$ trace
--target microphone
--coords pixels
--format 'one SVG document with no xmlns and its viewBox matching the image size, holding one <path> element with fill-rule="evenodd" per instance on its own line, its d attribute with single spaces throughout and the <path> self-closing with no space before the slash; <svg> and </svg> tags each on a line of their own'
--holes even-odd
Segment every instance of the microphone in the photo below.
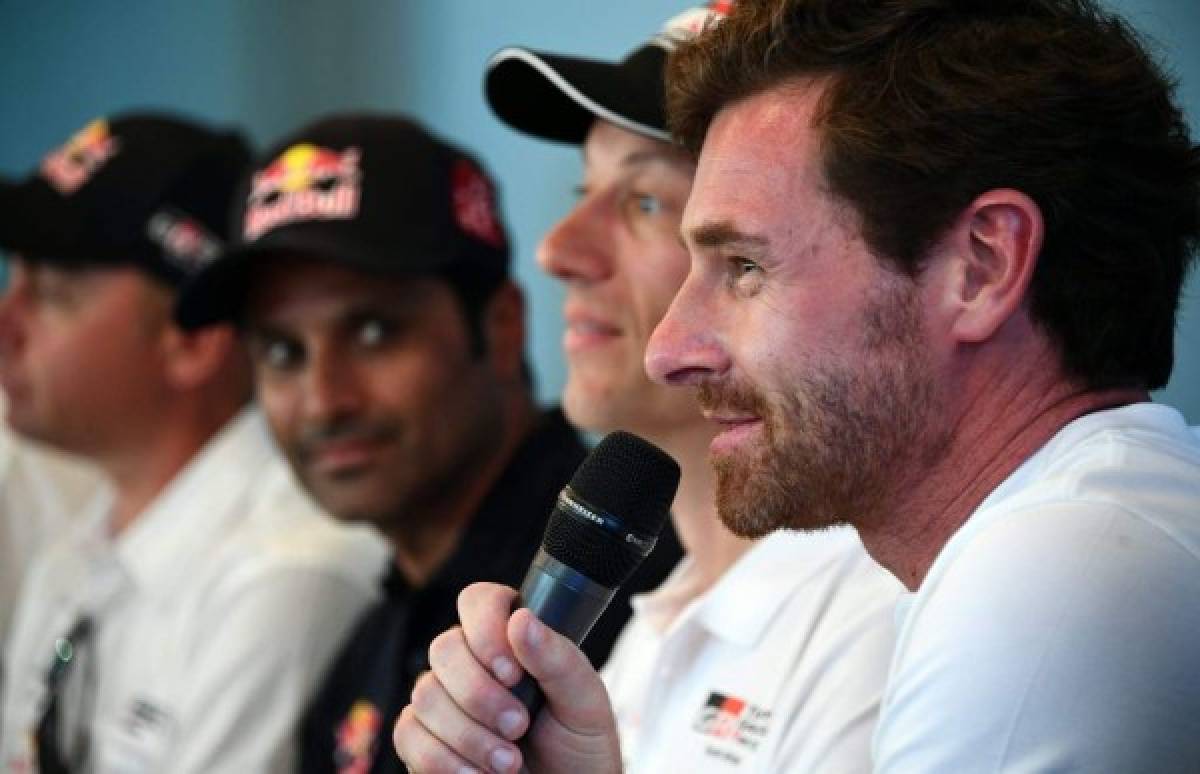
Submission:
<svg viewBox="0 0 1200 774">
<path fill-rule="evenodd" d="M 545 530 L 543 541 L 520 588 L 518 606 L 529 608 L 542 622 L 579 645 L 619 588 L 650 553 L 664 525 L 679 482 L 680 466 L 658 447 L 630 433 L 616 431 L 601 439 L 560 493 Z M 512 690 L 534 719 L 545 698 L 536 682 L 527 673 Z"/>
</svg>

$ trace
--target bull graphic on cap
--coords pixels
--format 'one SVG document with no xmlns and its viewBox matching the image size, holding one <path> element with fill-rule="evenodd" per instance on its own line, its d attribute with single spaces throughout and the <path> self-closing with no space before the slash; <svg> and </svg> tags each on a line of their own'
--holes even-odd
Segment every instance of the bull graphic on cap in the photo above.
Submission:
<svg viewBox="0 0 1200 774">
<path fill-rule="evenodd" d="M 249 241 L 282 224 L 305 220 L 333 220 L 354 218 L 358 213 L 361 191 L 360 149 L 352 147 L 337 151 L 303 143 L 290 147 L 268 166 L 254 174 L 243 226 L 243 238 Z"/>
<path fill-rule="evenodd" d="M 117 139 L 110 134 L 108 122 L 98 118 L 80 130 L 66 143 L 45 156 L 39 170 L 42 177 L 63 196 L 70 196 L 84 184 L 117 152 L 119 145 Z"/>
</svg>

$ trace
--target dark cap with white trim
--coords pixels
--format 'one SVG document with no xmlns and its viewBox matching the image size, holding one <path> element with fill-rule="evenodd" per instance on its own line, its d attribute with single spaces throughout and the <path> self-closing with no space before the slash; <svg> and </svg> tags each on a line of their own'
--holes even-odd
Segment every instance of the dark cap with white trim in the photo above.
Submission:
<svg viewBox="0 0 1200 774">
<path fill-rule="evenodd" d="M 515 129 L 545 139 L 581 145 L 595 119 L 600 118 L 632 132 L 669 142 L 665 113 L 664 69 L 668 54 L 681 42 L 691 38 L 729 13 L 734 0 L 716 0 L 706 6 L 689 9 L 669 20 L 660 33 L 618 63 L 561 55 L 517 47 L 503 48 L 490 59 L 485 77 L 485 95 L 496 116 Z"/>
</svg>

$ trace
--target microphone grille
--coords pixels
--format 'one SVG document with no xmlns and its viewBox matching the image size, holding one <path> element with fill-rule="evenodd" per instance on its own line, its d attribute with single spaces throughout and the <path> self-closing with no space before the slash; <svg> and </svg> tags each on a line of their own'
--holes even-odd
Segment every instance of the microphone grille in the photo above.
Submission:
<svg viewBox="0 0 1200 774">
<path fill-rule="evenodd" d="M 655 445 L 631 433 L 616 431 L 604 437 L 581 464 L 571 480 L 570 486 L 581 498 L 621 519 L 630 531 L 656 536 L 661 529 L 677 490 L 681 470 L 675 460 Z"/>
<path fill-rule="evenodd" d="M 624 530 L 642 537 L 656 538 L 661 532 L 677 489 L 680 475 L 679 465 L 658 447 L 632 434 L 620 431 L 607 435 L 582 463 L 568 485 L 581 501 L 620 521 Z M 542 547 L 551 555 L 608 588 L 614 588 L 624 581 L 644 558 L 638 549 L 611 532 L 582 523 L 559 508 L 555 508 L 547 527 Z"/>
</svg>

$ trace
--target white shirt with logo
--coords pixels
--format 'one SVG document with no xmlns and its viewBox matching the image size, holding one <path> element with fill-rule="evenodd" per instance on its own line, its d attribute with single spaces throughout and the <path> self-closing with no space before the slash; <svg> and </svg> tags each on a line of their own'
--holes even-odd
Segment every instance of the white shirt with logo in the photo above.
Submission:
<svg viewBox="0 0 1200 774">
<path fill-rule="evenodd" d="M 56 643 L 84 613 L 96 621 L 93 635 L 81 646 L 64 686 L 65 743 L 74 750 L 74 739 L 90 739 L 90 773 L 250 774 L 291 771 L 294 764 L 293 736 L 297 719 L 348 629 L 377 595 L 377 582 L 387 558 L 383 544 L 375 534 L 335 525 L 303 495 L 273 447 L 260 414 L 248 409 L 211 440 L 116 540 L 107 535 L 111 498 L 100 498 L 81 524 L 36 559 L 21 594 L 8 651 L 9 677 L 4 688 L 0 772 L 36 772 L 33 737 L 46 697 L 44 680 Z"/>
<path fill-rule="evenodd" d="M 900 602 L 897 651 L 874 745 L 880 772 L 953 772 L 964 774 L 1003 772 L 1200 772 L 1200 440 L 1175 410 L 1161 405 L 1138 404 L 1088 415 L 1069 424 L 994 490 L 940 552 L 919 590 Z"/>
<path fill-rule="evenodd" d="M 697 572 L 687 557 L 657 591 L 633 599 L 634 613 L 602 673 L 615 709 L 625 766 L 628 772 L 869 772 L 869 747 L 894 642 L 894 603 L 903 587 L 870 559 L 853 529 L 841 528 L 814 533 L 776 533 L 760 541 L 704 593 L 696 595 Z"/>
</svg>

